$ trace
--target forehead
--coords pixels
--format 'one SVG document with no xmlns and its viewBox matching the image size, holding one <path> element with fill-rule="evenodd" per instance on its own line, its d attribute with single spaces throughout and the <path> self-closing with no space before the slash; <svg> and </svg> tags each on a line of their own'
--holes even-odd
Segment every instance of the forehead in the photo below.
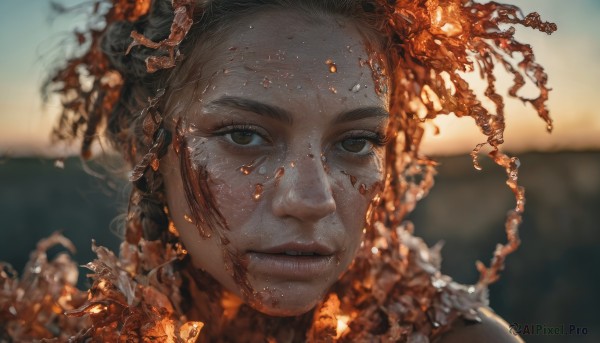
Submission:
<svg viewBox="0 0 600 343">
<path fill-rule="evenodd" d="M 211 57 L 202 68 L 205 82 L 204 93 L 199 100 L 205 103 L 223 96 L 241 96 L 283 107 L 297 108 L 303 112 L 332 113 L 363 106 L 378 106 L 387 108 L 387 99 L 375 92 L 373 73 L 366 61 L 369 57 L 368 45 L 357 24 L 353 19 L 327 15 L 315 15 L 289 10 L 269 10 L 258 14 L 250 15 L 239 20 L 223 42 L 217 45 Z"/>
</svg>

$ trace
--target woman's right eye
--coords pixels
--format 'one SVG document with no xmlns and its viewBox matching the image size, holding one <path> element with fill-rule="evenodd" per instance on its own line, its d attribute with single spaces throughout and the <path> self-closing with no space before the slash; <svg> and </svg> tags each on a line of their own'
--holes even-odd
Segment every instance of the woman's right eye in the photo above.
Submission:
<svg viewBox="0 0 600 343">
<path fill-rule="evenodd" d="M 234 144 L 242 146 L 258 146 L 264 144 L 265 140 L 257 133 L 253 131 L 249 130 L 234 130 L 224 134 L 224 137 L 229 141 Z"/>
</svg>

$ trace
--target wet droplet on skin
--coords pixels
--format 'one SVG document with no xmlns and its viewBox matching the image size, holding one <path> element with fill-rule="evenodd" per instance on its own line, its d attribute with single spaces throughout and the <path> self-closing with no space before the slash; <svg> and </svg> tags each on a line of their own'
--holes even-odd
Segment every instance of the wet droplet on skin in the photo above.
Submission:
<svg viewBox="0 0 600 343">
<path fill-rule="evenodd" d="M 341 173 L 342 173 L 350 178 L 350 183 L 351 181 L 352 186 L 356 186 L 355 185 L 357 181 L 357 178 L 355 176 L 351 175 L 344 171 L 341 171 Z"/>
<path fill-rule="evenodd" d="M 350 90 L 354 93 L 356 93 L 360 91 L 361 87 L 362 86 L 358 83 L 354 85 Z"/>
<path fill-rule="evenodd" d="M 361 184 L 358 189 L 360 194 L 362 195 L 366 194 L 367 188 L 365 184 Z"/>
<path fill-rule="evenodd" d="M 184 216 L 184 220 L 185 220 L 190 223 L 193 223 L 193 221 L 191 217 L 189 217 L 186 213 Z"/>
<path fill-rule="evenodd" d="M 261 198 L 264 188 L 262 184 L 257 184 L 256 183 L 254 192 L 253 197 L 254 200 L 257 201 Z"/>
<path fill-rule="evenodd" d="M 261 166 L 258 171 L 258 174 L 262 175 L 266 174 L 266 168 L 265 166 Z"/>
<path fill-rule="evenodd" d="M 242 174 L 247 175 L 248 175 L 253 172 L 256 167 L 264 161 L 264 158 L 260 158 L 258 159 L 253 161 L 247 164 L 240 167 L 239 169 Z"/>
<path fill-rule="evenodd" d="M 249 25 L 249 29 L 253 29 L 254 27 L 251 25 Z"/>
<path fill-rule="evenodd" d="M 329 89 L 333 94 L 337 94 L 337 89 L 335 87 L 331 86 L 330 85 Z"/>
<path fill-rule="evenodd" d="M 332 73 L 336 73 L 337 71 L 337 67 L 335 63 L 330 59 L 329 58 L 326 62 L 329 68 L 329 72 Z"/>
<path fill-rule="evenodd" d="M 243 165 L 245 166 L 240 167 L 239 169 L 242 174 L 246 175 L 250 174 L 251 170 L 251 166 Z"/>
<path fill-rule="evenodd" d="M 290 165 L 293 169 L 295 167 L 295 163 L 296 162 L 292 161 L 291 160 Z"/>
<path fill-rule="evenodd" d="M 297 85 L 296 88 L 297 89 L 299 90 L 303 88 L 302 87 L 301 85 Z"/>
<path fill-rule="evenodd" d="M 283 167 L 279 167 L 276 171 L 274 176 L 276 180 L 277 179 L 278 179 L 284 175 L 285 169 Z"/>
<path fill-rule="evenodd" d="M 261 83 L 264 88 L 269 88 L 272 82 L 266 77 L 265 76 Z"/>
</svg>

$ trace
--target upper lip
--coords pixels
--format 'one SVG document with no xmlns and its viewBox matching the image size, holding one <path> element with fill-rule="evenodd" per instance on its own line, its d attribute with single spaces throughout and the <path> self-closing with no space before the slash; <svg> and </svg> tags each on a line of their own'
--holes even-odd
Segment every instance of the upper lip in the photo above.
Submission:
<svg viewBox="0 0 600 343">
<path fill-rule="evenodd" d="M 299 242 L 289 242 L 286 243 L 270 247 L 254 250 L 250 250 L 249 252 L 261 253 L 270 254 L 284 254 L 291 251 L 295 252 L 304 253 L 313 253 L 313 254 L 326 256 L 334 254 L 335 250 L 325 245 L 315 242 L 309 242 L 305 243 Z"/>
</svg>

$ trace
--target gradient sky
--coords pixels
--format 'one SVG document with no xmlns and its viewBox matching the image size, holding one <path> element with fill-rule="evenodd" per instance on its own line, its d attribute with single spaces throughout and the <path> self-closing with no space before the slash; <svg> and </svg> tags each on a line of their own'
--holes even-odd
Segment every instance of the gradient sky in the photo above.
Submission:
<svg viewBox="0 0 600 343">
<path fill-rule="evenodd" d="M 514 151 L 541 150 L 572 150 L 600 148 L 600 116 L 598 112 L 599 105 L 592 102 L 600 99 L 600 27 L 597 22 L 600 15 L 600 0 L 511 0 L 526 12 L 536 10 L 546 19 L 558 24 L 559 30 L 552 36 L 526 29 L 519 30 L 517 37 L 533 44 L 538 62 L 546 67 L 549 77 L 549 84 L 552 89 L 549 105 L 555 124 L 554 134 L 548 135 L 545 130 L 545 123 L 539 119 L 533 110 L 516 101 L 510 101 L 507 105 L 507 124 L 505 148 Z M 56 101 L 42 106 L 39 88 L 49 65 L 65 54 L 66 46 L 59 44 L 77 24 L 83 22 L 84 16 L 69 15 L 54 19 L 50 12 L 49 0 L 0 0 L 0 45 L 3 51 L 0 55 L 0 155 L 47 154 L 58 149 L 49 149 L 49 133 L 58 109 Z M 423 147 L 426 152 L 434 154 L 448 154 L 469 152 L 477 143 L 486 140 L 477 130 L 471 118 L 455 119 L 450 117 L 436 121 L 441 130 L 440 136 L 427 136 Z M 64 4 L 77 4 L 83 0 L 60 0 Z M 506 84 L 506 79 L 499 82 Z"/>
</svg>

